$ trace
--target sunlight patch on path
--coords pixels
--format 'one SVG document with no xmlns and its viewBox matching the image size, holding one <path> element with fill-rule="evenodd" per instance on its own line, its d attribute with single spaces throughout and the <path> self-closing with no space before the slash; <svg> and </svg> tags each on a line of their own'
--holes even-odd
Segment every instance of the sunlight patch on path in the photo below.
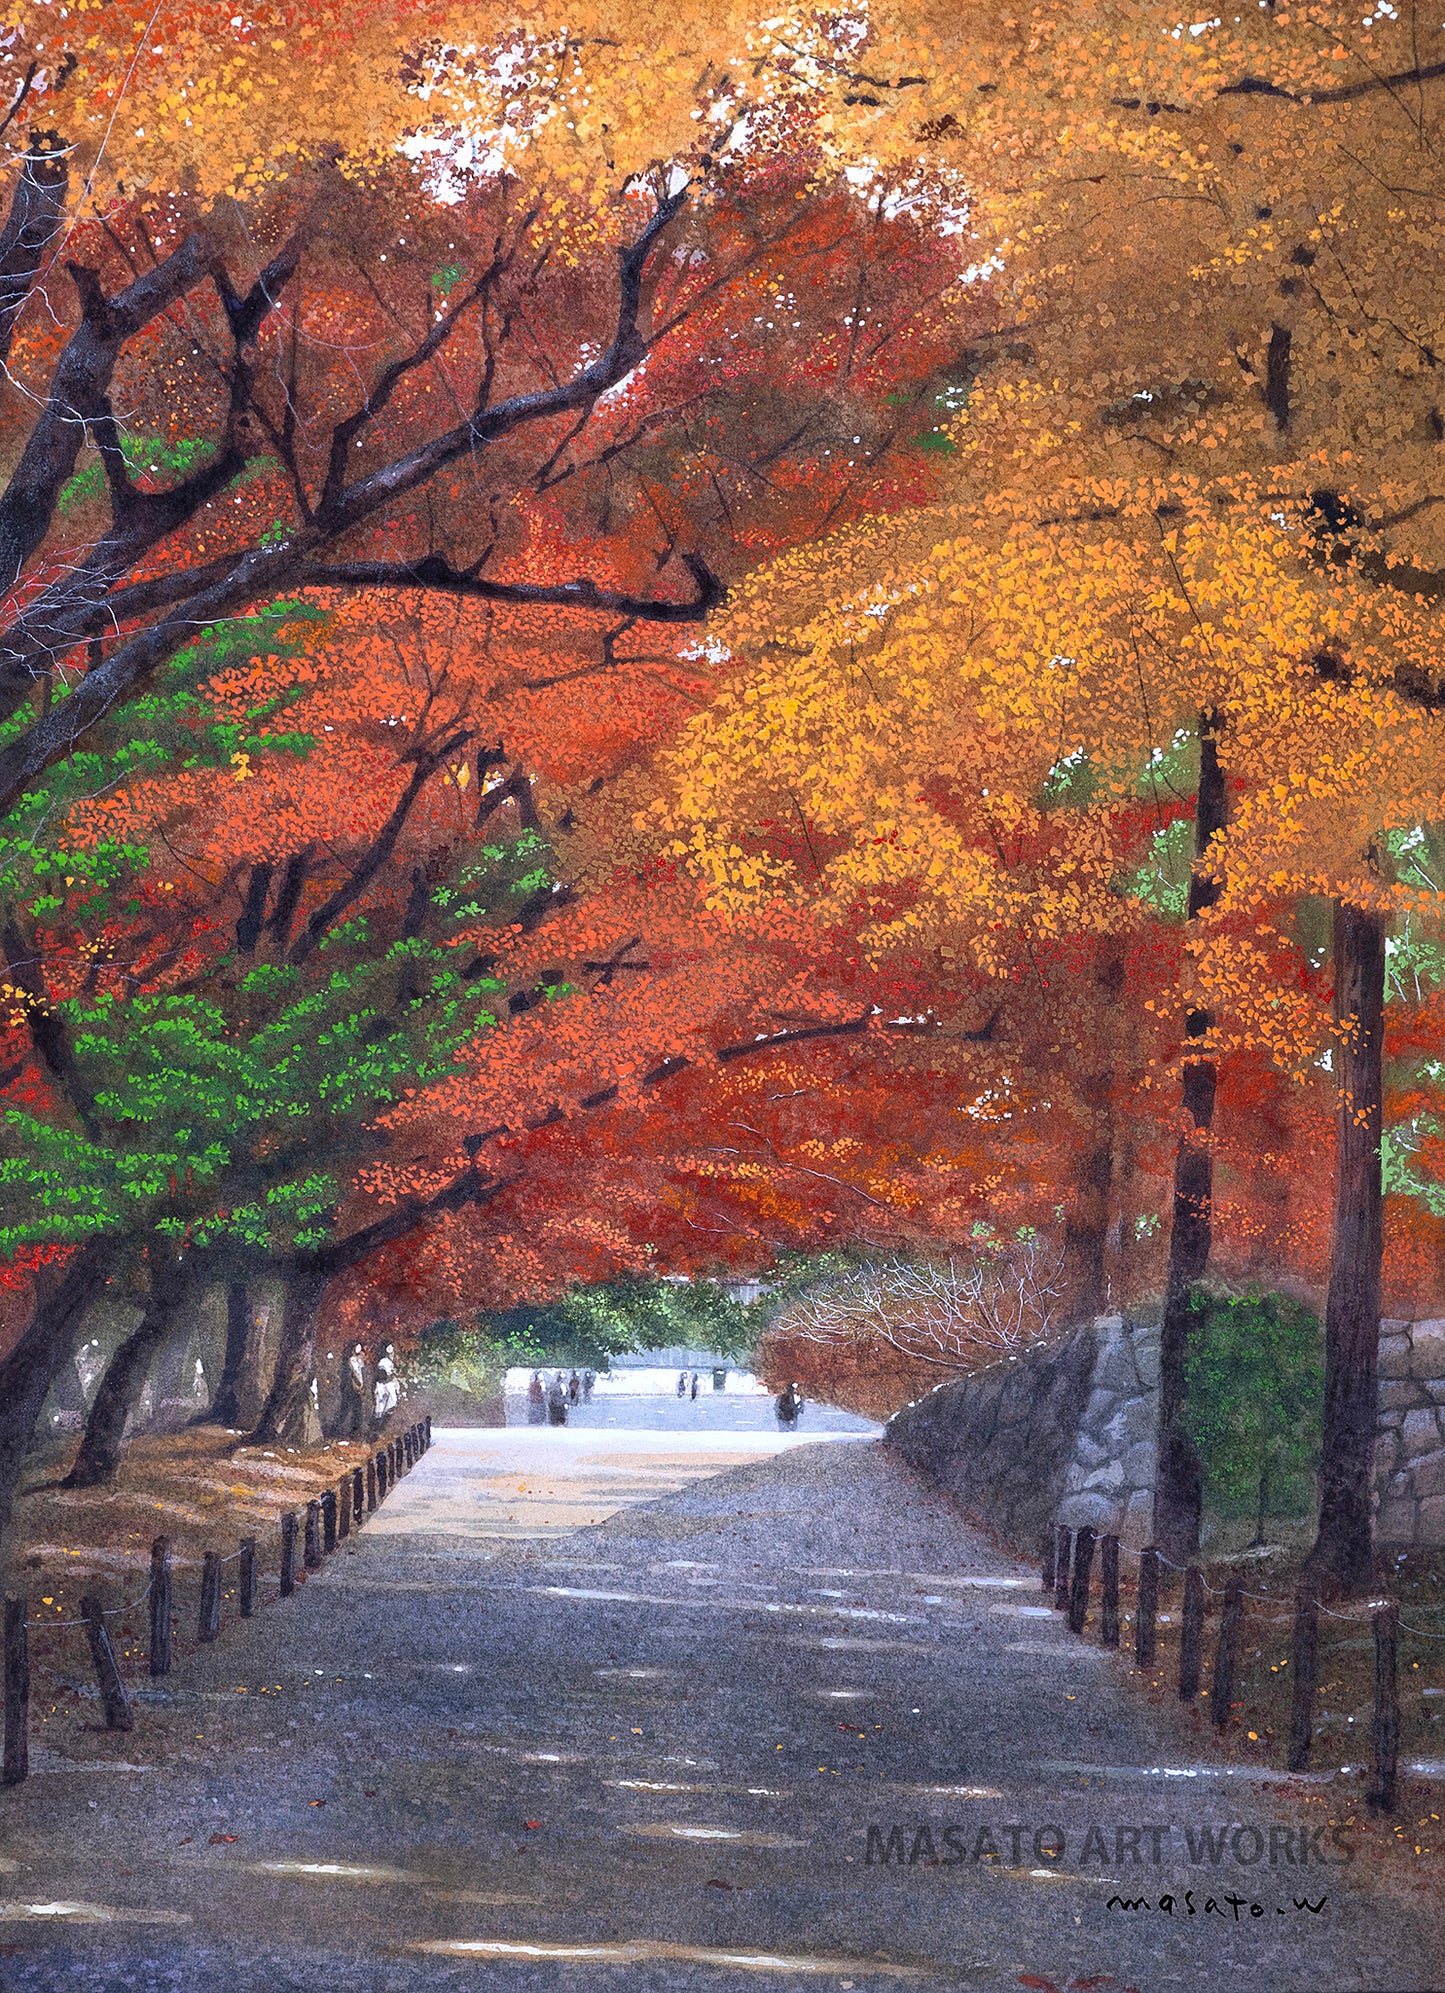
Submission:
<svg viewBox="0 0 1445 1993">
<path fill-rule="evenodd" d="M 609 1965 L 673 1961 L 791 1974 L 908 1977 L 924 1976 L 930 1968 L 862 1958 L 790 1955 L 678 1944 L 653 1939 L 588 1943 L 495 1939 L 431 1940 L 414 1943 L 408 1949 L 438 1956 L 586 1963 Z"/>
</svg>

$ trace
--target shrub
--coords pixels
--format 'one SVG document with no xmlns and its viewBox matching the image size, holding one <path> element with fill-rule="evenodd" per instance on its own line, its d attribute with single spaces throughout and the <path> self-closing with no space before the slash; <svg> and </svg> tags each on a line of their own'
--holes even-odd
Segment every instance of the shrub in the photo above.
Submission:
<svg viewBox="0 0 1445 1993">
<path fill-rule="evenodd" d="M 1309 1514 L 1313 1499 L 1311 1477 L 1318 1463 L 1323 1395 L 1322 1341 L 1319 1321 L 1307 1308 L 1279 1294 L 1218 1295 L 1201 1291 L 1194 1294 L 1187 1372 L 1186 1421 L 1203 1463 L 1209 1504 L 1222 1516 L 1255 1515 L 1255 1544 L 1263 1543 L 1265 1516 Z"/>
</svg>

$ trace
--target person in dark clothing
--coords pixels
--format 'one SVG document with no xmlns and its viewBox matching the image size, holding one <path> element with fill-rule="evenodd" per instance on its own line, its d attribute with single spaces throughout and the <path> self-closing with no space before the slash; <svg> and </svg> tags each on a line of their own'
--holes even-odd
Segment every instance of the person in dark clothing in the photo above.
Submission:
<svg viewBox="0 0 1445 1993">
<path fill-rule="evenodd" d="M 776 1408 L 778 1422 L 781 1427 L 791 1428 L 795 1425 L 803 1407 L 803 1402 L 799 1385 L 795 1382 L 789 1384 L 777 1399 Z"/>
<path fill-rule="evenodd" d="M 570 1375 L 567 1386 L 567 1393 L 569 1404 L 575 1405 L 580 1402 L 582 1390 L 581 1378 L 575 1368 Z"/>
<path fill-rule="evenodd" d="M 589 1368 L 583 1371 L 582 1380 L 582 1394 L 584 1403 L 591 1403 L 592 1395 L 596 1380 L 595 1372 Z"/>
<path fill-rule="evenodd" d="M 546 1405 L 547 1393 L 539 1371 L 534 1371 L 528 1387 L 528 1424 L 541 1424 L 546 1422 L 547 1414 Z"/>
<path fill-rule="evenodd" d="M 369 1395 L 367 1369 L 362 1343 L 356 1342 L 349 1349 L 341 1374 L 341 1404 L 340 1437 L 351 1439 L 365 1436 L 368 1426 Z"/>
<path fill-rule="evenodd" d="M 699 1389 L 699 1378 L 698 1373 L 694 1372 L 691 1374 L 690 1395 L 692 1400 L 697 1400 Z"/>
<path fill-rule="evenodd" d="M 547 1393 L 547 1410 L 549 1424 L 556 1426 L 564 1426 L 567 1422 L 567 1398 L 562 1384 L 560 1372 L 553 1379 Z"/>
<path fill-rule="evenodd" d="M 676 1395 L 681 1398 L 686 1395 L 688 1384 L 688 1374 L 685 1370 L 679 1373 L 676 1388 Z"/>
</svg>

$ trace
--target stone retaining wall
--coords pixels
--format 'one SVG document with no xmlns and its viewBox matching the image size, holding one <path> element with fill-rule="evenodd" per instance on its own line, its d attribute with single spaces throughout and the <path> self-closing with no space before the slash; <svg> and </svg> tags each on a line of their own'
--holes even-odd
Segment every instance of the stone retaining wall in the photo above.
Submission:
<svg viewBox="0 0 1445 1993">
<path fill-rule="evenodd" d="M 1381 1543 L 1445 1545 L 1445 1320 L 1415 1322 L 1384 1321 L 1380 1348 L 1379 1437 L 1376 1450 L 1377 1536 Z"/>
<path fill-rule="evenodd" d="M 1133 1329 L 1111 1315 L 972 1376 L 943 1384 L 890 1419 L 884 1436 L 907 1460 L 1021 1543 L 1037 1541 L 1055 1521 L 1116 1531 L 1129 1543 L 1147 1543 L 1151 1515 L 1158 1358 L 1158 1328 Z"/>
<path fill-rule="evenodd" d="M 904 1457 L 1021 1545 L 1037 1543 L 1052 1523 L 1112 1532 L 1138 1548 L 1151 1539 L 1160 1334 L 1156 1323 L 1133 1327 L 1117 1316 L 1104 1316 L 1064 1337 L 969 1377 L 943 1384 L 890 1419 L 884 1436 Z M 1379 1437 L 1376 1454 L 1377 1537 L 1383 1545 L 1445 1545 L 1445 1321 L 1384 1321 L 1380 1348 Z"/>
</svg>

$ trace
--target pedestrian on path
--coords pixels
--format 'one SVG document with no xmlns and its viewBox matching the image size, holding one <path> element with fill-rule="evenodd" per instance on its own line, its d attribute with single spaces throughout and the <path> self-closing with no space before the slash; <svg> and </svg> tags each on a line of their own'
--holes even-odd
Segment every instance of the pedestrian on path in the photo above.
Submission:
<svg viewBox="0 0 1445 1993">
<path fill-rule="evenodd" d="M 581 1379 L 577 1370 L 573 1369 L 568 1380 L 567 1389 L 568 1400 L 570 1405 L 575 1405 L 580 1402 L 582 1388 Z"/>
<path fill-rule="evenodd" d="M 528 1387 L 528 1424 L 542 1424 L 546 1422 L 547 1415 L 546 1404 L 546 1390 L 542 1380 L 540 1371 L 534 1371 Z"/>
<path fill-rule="evenodd" d="M 676 1393 L 679 1398 L 685 1397 L 688 1386 L 688 1372 L 684 1370 L 679 1373 L 676 1388 Z"/>
<path fill-rule="evenodd" d="M 792 1381 L 778 1397 L 776 1408 L 779 1427 L 791 1429 L 795 1425 L 803 1407 L 803 1401 L 799 1385 Z"/>
<path fill-rule="evenodd" d="M 699 1389 L 699 1376 L 697 1372 L 693 1372 L 691 1376 L 690 1394 L 693 1401 L 697 1400 Z"/>
<path fill-rule="evenodd" d="M 555 1426 L 566 1426 L 568 1413 L 567 1398 L 562 1382 L 561 1374 L 559 1371 L 553 1378 L 547 1394 L 547 1411 L 549 1423 Z"/>
<path fill-rule="evenodd" d="M 396 1374 L 394 1345 L 389 1342 L 384 1345 L 375 1365 L 374 1376 L 374 1417 L 379 1428 L 399 1403 L 400 1387 Z"/>
<path fill-rule="evenodd" d="M 340 1437 L 355 1438 L 364 1436 L 367 1424 L 366 1412 L 368 1395 L 367 1370 L 362 1343 L 358 1342 L 353 1344 L 348 1352 L 341 1379 L 341 1406 Z"/>
<path fill-rule="evenodd" d="M 582 1373 L 582 1394 L 584 1403 L 591 1403 L 596 1378 L 595 1372 L 589 1368 Z"/>
</svg>

